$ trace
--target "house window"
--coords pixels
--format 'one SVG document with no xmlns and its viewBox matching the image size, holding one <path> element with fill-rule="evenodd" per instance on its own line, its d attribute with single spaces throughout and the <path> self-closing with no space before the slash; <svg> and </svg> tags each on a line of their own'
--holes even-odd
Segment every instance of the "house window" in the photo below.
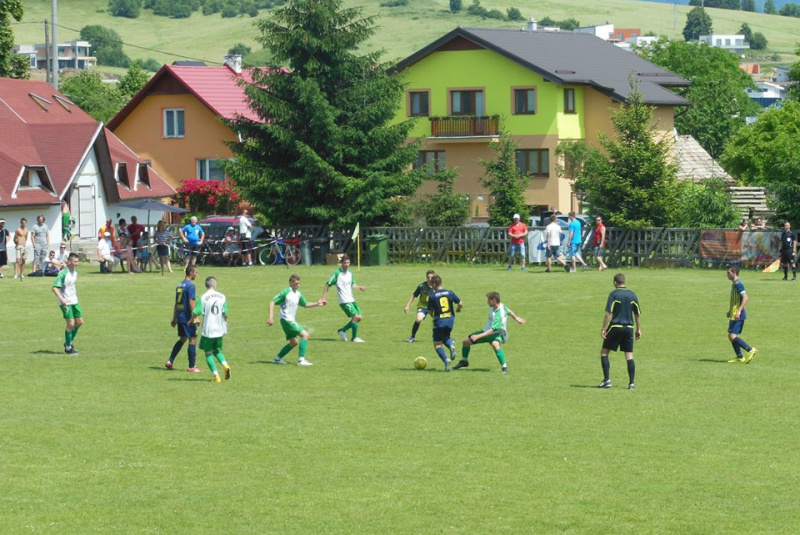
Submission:
<svg viewBox="0 0 800 535">
<path fill-rule="evenodd" d="M 536 177 L 543 177 L 548 178 L 550 174 L 549 159 L 549 149 L 529 149 L 527 150 L 520 150 L 516 151 L 516 157 L 517 167 L 520 173 L 524 175 L 530 175 Z"/>
<path fill-rule="evenodd" d="M 224 166 L 224 159 L 197 159 L 197 177 L 202 180 L 207 181 L 225 181 Z"/>
<path fill-rule="evenodd" d="M 185 136 L 184 113 L 184 109 L 166 109 L 164 112 L 164 138 L 182 138 Z"/>
<path fill-rule="evenodd" d="M 419 151 L 417 161 L 413 169 L 417 169 L 425 167 L 429 176 L 446 168 L 446 164 L 445 151 Z"/>
<path fill-rule="evenodd" d="M 485 114 L 484 95 L 482 90 L 469 90 L 463 91 L 459 90 L 457 91 L 451 91 L 451 105 L 452 115 L 472 115 L 481 116 Z"/>
<path fill-rule="evenodd" d="M 26 168 L 21 177 L 19 188 L 42 188 L 47 181 L 44 170 L 40 168 Z"/>
<path fill-rule="evenodd" d="M 564 113 L 572 114 L 576 113 L 575 106 L 575 88 L 564 88 Z"/>
<path fill-rule="evenodd" d="M 514 114 L 536 114 L 536 90 L 533 88 L 527 88 L 523 89 L 514 89 Z"/>
<path fill-rule="evenodd" d="M 150 187 L 150 184 L 148 168 L 148 164 L 142 163 L 138 163 L 138 182 Z"/>
<path fill-rule="evenodd" d="M 415 91 L 411 91 L 409 94 L 409 116 L 415 117 L 420 116 L 430 116 L 429 107 L 429 92 Z"/>
<path fill-rule="evenodd" d="M 128 176 L 127 165 L 124 163 L 119 163 L 117 166 L 116 181 L 130 187 L 129 177 Z"/>
</svg>

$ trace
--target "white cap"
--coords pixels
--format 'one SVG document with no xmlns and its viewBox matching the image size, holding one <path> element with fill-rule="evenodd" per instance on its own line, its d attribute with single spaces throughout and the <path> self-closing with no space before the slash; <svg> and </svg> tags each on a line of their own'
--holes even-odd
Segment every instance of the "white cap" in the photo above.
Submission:
<svg viewBox="0 0 800 535">
<path fill-rule="evenodd" d="M 520 215 L 517 213 L 515 213 L 512 218 L 515 219 L 520 219 Z"/>
</svg>

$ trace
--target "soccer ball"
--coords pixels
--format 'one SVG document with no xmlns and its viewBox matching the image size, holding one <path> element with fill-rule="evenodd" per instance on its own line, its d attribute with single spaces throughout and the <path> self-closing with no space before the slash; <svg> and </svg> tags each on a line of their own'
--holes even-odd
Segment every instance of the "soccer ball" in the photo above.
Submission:
<svg viewBox="0 0 800 535">
<path fill-rule="evenodd" d="M 419 356 L 414 360 L 414 366 L 415 368 L 420 370 L 425 369 L 427 365 L 427 361 L 425 357 Z"/>
</svg>

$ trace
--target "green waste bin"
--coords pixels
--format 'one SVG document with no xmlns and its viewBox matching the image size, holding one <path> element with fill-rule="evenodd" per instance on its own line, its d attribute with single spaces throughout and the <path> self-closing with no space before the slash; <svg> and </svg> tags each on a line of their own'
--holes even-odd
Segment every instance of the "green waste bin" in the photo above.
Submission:
<svg viewBox="0 0 800 535">
<path fill-rule="evenodd" d="M 372 266 L 382 266 L 387 264 L 388 256 L 388 236 L 383 234 L 377 234 L 366 237 L 369 254 L 369 264 Z"/>
</svg>

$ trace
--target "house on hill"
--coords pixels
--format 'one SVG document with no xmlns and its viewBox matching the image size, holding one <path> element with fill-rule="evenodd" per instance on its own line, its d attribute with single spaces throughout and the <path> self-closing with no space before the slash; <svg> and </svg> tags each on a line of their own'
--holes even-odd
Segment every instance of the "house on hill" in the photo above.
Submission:
<svg viewBox="0 0 800 535">
<path fill-rule="evenodd" d="M 75 222 L 72 232 L 93 244 L 96 240 L 97 231 L 107 218 L 138 216 L 143 223 L 148 214 L 118 206 L 119 202 L 169 196 L 176 192 L 150 166 L 148 161 L 140 157 L 97 121 L 84 112 L 63 95 L 44 82 L 0 78 L 0 210 L 0 215 L 7 220 L 7 228 L 15 229 L 24 216 L 31 227 L 39 214 L 44 215 L 50 230 L 50 244 L 55 245 L 62 239 L 61 210 L 62 201 L 66 203 Z M 15 253 L 13 248 L 8 253 L 13 261 Z"/>
<path fill-rule="evenodd" d="M 225 143 L 238 140 L 238 134 L 223 122 L 240 115 L 253 120 L 261 119 L 249 108 L 241 82 L 251 82 L 252 69 L 242 68 L 240 56 L 226 56 L 225 66 L 207 66 L 203 64 L 181 65 L 164 65 L 151 79 L 109 123 L 108 128 L 135 151 L 153 162 L 153 167 L 174 187 L 178 189 L 185 179 L 225 180 L 223 162 L 234 155 Z"/>
<path fill-rule="evenodd" d="M 557 176 L 555 148 L 564 140 L 583 140 L 596 146 L 600 132 L 611 134 L 610 111 L 626 102 L 632 90 L 631 80 L 637 85 L 646 103 L 654 107 L 654 125 L 663 136 L 672 136 L 675 108 L 687 106 L 690 102 L 668 88 L 689 86 L 689 81 L 591 34 L 459 27 L 403 60 L 397 65 L 406 85 L 405 101 L 396 117 L 397 121 L 418 118 L 411 135 L 423 141 L 417 164 L 431 169 L 458 168 L 456 190 L 468 196 L 476 220 L 486 219 L 491 201 L 488 190 L 479 182 L 485 171 L 479 161 L 494 159 L 494 153 L 488 145 L 506 131 L 518 144 L 517 167 L 531 178 L 525 198 L 534 215 L 553 208 L 564 212 L 580 208 L 580 195 L 572 191 L 570 179 Z M 429 181 L 422 186 L 422 193 L 434 193 L 436 185 Z"/>
</svg>

